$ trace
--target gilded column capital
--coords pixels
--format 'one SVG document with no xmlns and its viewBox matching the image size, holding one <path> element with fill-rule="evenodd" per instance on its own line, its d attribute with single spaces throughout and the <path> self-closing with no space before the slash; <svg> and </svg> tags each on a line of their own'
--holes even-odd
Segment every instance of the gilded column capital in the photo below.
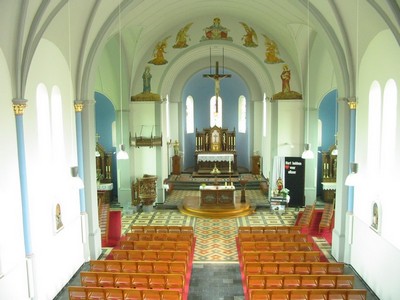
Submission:
<svg viewBox="0 0 400 300">
<path fill-rule="evenodd" d="M 74 101 L 74 106 L 75 112 L 82 112 L 82 111 L 84 107 L 84 105 L 83 101 L 77 100 Z"/>
<path fill-rule="evenodd" d="M 349 106 L 350 110 L 355 110 L 357 107 L 357 98 L 355 97 L 349 97 L 347 100 L 347 102 Z"/>
<path fill-rule="evenodd" d="M 22 115 L 24 112 L 24 110 L 27 105 L 26 106 L 27 100 L 25 99 L 14 99 L 12 100 L 13 104 L 14 114 L 17 115 Z"/>
</svg>

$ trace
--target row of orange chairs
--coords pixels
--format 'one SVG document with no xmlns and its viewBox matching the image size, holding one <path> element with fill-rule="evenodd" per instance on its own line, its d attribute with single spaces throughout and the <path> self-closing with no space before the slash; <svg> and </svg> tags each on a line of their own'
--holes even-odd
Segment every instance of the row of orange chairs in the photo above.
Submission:
<svg viewBox="0 0 400 300">
<path fill-rule="evenodd" d="M 302 227 L 300 226 L 240 226 L 238 229 L 238 233 L 265 233 L 263 234 L 277 233 L 282 234 L 295 233 L 299 234 L 302 233 Z"/>
<path fill-rule="evenodd" d="M 194 238 L 194 234 L 189 232 L 177 233 L 146 233 L 130 232 L 126 234 L 124 238 L 129 241 L 188 241 L 193 242 Z"/>
<path fill-rule="evenodd" d="M 316 262 L 320 261 L 320 251 L 264 251 L 260 250 L 258 251 L 244 251 L 241 255 L 241 260 L 244 262 Z"/>
<path fill-rule="evenodd" d="M 251 289 L 249 297 L 252 300 L 273 300 L 277 299 L 282 300 L 326 300 L 330 299 L 335 300 L 366 300 L 366 290 L 358 289 L 268 289 Z"/>
<path fill-rule="evenodd" d="M 188 241 L 133 241 L 121 240 L 120 245 L 121 249 L 126 250 L 158 250 L 181 251 L 188 251 L 190 254 L 192 251 L 192 242 Z"/>
<path fill-rule="evenodd" d="M 244 241 L 239 244 L 241 252 L 248 251 L 311 251 L 315 249 L 315 246 L 313 242 L 270 242 L 256 241 L 258 242 L 252 241 Z"/>
<path fill-rule="evenodd" d="M 149 290 L 145 289 L 141 290 L 135 289 L 111 288 L 92 287 L 72 286 L 69 289 L 69 299 L 72 300 L 130 300 L 148 299 L 151 300 L 157 299 L 168 300 L 182 300 L 182 293 L 178 291 L 172 290 Z"/>
<path fill-rule="evenodd" d="M 186 261 L 177 261 L 173 262 L 169 261 L 143 261 L 121 260 L 91 260 L 89 263 L 90 271 L 99 272 L 113 272 L 136 273 L 148 273 L 171 274 L 180 274 L 186 276 L 187 269 L 187 265 Z"/>
<path fill-rule="evenodd" d="M 352 289 L 354 286 L 354 275 L 297 275 L 290 274 L 286 275 L 247 275 L 247 290 L 256 289 L 325 289 Z"/>
<path fill-rule="evenodd" d="M 190 254 L 188 250 L 183 251 L 157 250 L 131 250 L 113 249 L 110 254 L 111 258 L 115 260 L 130 260 L 153 261 L 165 261 L 169 262 L 182 261 L 189 263 L 190 258 Z"/>
<path fill-rule="evenodd" d="M 340 262 L 275 262 L 244 262 L 243 269 L 245 275 L 269 275 L 288 274 L 311 275 L 339 275 L 344 273 L 344 263 Z"/>
<path fill-rule="evenodd" d="M 183 226 L 141 226 L 137 228 L 131 228 L 132 234 L 139 240 L 135 241 L 127 241 L 127 235 L 121 242 L 121 249 L 112 249 L 108 260 L 90 261 L 90 271 L 80 272 L 82 286 L 78 287 L 74 286 L 69 286 L 69 295 L 72 300 L 103 299 L 111 300 L 154 299 L 186 300 L 185 281 L 190 278 L 187 273 L 194 244 L 193 227 Z M 156 240 L 144 241 L 140 239 L 149 239 L 149 233 L 155 234 L 159 237 L 163 236 L 173 240 Z M 193 238 L 184 240 L 178 238 L 189 235 Z M 141 229 L 144 236 L 137 235 Z"/>
<path fill-rule="evenodd" d="M 177 226 L 179 225 L 173 226 L 169 226 L 153 225 L 155 226 L 150 225 L 144 226 L 140 226 L 132 225 L 130 228 L 130 232 L 143 233 L 156 233 L 154 232 L 161 233 L 186 233 L 186 232 L 190 233 L 194 233 L 194 228 L 191 226 Z"/>
<path fill-rule="evenodd" d="M 239 239 L 239 235 L 243 232 L 239 227 L 238 242 L 242 269 L 244 276 L 244 284 L 246 291 L 249 300 L 254 300 L 285 299 L 289 300 L 334 299 L 350 300 L 357 299 L 365 299 L 366 295 L 366 290 L 353 290 L 354 282 L 354 275 L 343 275 L 344 267 L 344 263 L 326 263 L 320 262 L 320 253 L 313 242 L 292 242 L 288 243 L 282 242 L 246 241 Z M 246 228 L 245 230 L 254 236 L 257 234 L 250 231 Z M 259 227 L 254 231 L 260 231 L 261 227 Z"/>
<path fill-rule="evenodd" d="M 185 280 L 184 276 L 181 274 L 158 274 L 136 273 L 125 273 L 103 272 L 82 271 L 80 274 L 82 286 L 91 287 L 109 287 L 124 288 L 147 289 L 164 289 L 168 290 L 172 289 L 184 292 Z"/>
<path fill-rule="evenodd" d="M 307 234 L 297 233 L 287 233 L 283 234 L 279 233 L 238 233 L 238 239 L 239 243 L 247 241 L 253 242 L 251 241 L 258 242 L 256 241 L 278 242 L 307 242 L 308 238 Z"/>
</svg>

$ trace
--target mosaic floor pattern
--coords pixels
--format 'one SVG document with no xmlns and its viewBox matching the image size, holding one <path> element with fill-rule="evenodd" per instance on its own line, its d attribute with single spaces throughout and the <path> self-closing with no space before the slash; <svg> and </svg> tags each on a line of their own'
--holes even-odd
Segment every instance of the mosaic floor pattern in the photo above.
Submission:
<svg viewBox="0 0 400 300">
<path fill-rule="evenodd" d="M 221 262 L 228 263 L 237 263 L 238 259 L 235 238 L 237 235 L 237 230 L 239 226 L 261 226 L 268 225 L 272 226 L 281 225 L 294 225 L 298 213 L 295 209 L 289 208 L 285 214 L 280 214 L 272 212 L 268 209 L 257 209 L 253 215 L 243 217 L 227 219 L 215 219 L 199 218 L 183 215 L 178 211 L 173 209 L 157 210 L 153 212 L 140 212 L 129 215 L 124 215 L 122 219 L 122 233 L 124 234 L 129 231 L 130 226 L 135 225 L 176 225 L 193 226 L 195 231 L 196 242 L 194 258 L 194 262 L 211 263 Z M 315 238 L 316 243 L 321 245 L 325 254 L 329 256 L 330 246 L 325 240 Z"/>
</svg>

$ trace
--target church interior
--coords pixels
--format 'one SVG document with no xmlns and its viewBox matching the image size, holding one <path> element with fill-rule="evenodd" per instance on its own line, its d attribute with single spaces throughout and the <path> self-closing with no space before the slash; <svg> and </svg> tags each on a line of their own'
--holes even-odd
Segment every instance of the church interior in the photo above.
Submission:
<svg viewBox="0 0 400 300">
<path fill-rule="evenodd" d="M 1 148 L 3 207 L 0 214 L 0 299 L 193 299 L 384 299 L 400 299 L 400 290 L 397 283 L 400 270 L 399 200 L 393 188 L 399 180 L 400 118 L 399 92 L 400 78 L 400 0 L 369 0 L 335 1 L 323 0 L 215 1 L 153 0 L 80 1 L 76 0 L 17 0 L 1 2 L 0 65 L 0 95 L 3 144 Z"/>
</svg>

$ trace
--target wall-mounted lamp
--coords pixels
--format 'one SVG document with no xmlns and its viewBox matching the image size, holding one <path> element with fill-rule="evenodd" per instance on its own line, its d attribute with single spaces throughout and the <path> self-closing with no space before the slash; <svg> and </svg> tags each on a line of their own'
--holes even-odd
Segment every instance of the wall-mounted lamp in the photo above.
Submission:
<svg viewBox="0 0 400 300">
<path fill-rule="evenodd" d="M 305 149 L 303 153 L 302 154 L 302 158 L 305 159 L 313 159 L 314 157 L 314 153 L 311 151 L 310 146 L 311 148 L 311 144 L 307 143 L 305 145 Z"/>
<path fill-rule="evenodd" d="M 345 181 L 345 185 L 348 186 L 353 186 L 357 185 L 358 181 L 358 164 L 356 163 L 350 163 L 350 173 L 347 177 Z"/>
<path fill-rule="evenodd" d="M 78 168 L 77 166 L 73 166 L 72 168 L 71 166 L 71 170 L 72 182 L 73 186 L 79 189 L 80 189 L 84 188 L 84 184 L 82 179 L 79 177 L 78 172 Z"/>
<path fill-rule="evenodd" d="M 125 146 L 122 144 L 120 144 L 120 148 L 118 152 L 117 153 L 116 158 L 119 160 L 125 160 L 129 159 L 129 155 L 128 154 L 125 150 Z"/>
</svg>

